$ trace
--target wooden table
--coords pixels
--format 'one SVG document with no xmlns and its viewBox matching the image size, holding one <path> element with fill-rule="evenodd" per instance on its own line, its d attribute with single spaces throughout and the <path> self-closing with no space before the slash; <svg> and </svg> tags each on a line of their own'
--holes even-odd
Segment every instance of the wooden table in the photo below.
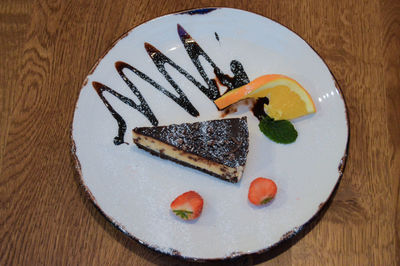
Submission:
<svg viewBox="0 0 400 266">
<path fill-rule="evenodd" d="M 2 0 L 0 4 L 0 106 L 1 110 L 0 129 L 0 177 L 1 217 L 0 238 L 1 244 L 0 265 L 104 265 L 182 264 L 180 260 L 160 254 L 132 241 L 106 221 L 89 200 L 78 183 L 78 177 L 71 155 L 70 128 L 81 83 L 95 62 L 118 37 L 136 25 L 164 14 L 196 7 L 217 6 L 234 7 L 258 13 L 275 20 L 299 34 L 320 54 L 336 77 L 346 99 L 350 121 L 351 134 L 347 166 L 341 183 L 333 202 L 318 224 L 296 244 L 285 252 L 267 261 L 261 256 L 245 257 L 233 262 L 240 264 L 295 265 L 400 265 L 400 197 L 399 193 L 400 163 L 400 2 L 392 0 L 372 0 L 368 1 L 340 0 L 200 1 L 154 1 L 100 0 L 60 1 Z"/>
</svg>

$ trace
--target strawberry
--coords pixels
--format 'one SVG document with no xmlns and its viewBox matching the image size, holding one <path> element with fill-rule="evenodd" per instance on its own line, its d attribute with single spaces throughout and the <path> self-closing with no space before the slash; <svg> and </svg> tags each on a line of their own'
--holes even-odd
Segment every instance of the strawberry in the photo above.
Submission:
<svg viewBox="0 0 400 266">
<path fill-rule="evenodd" d="M 202 211 L 203 205 L 203 200 L 202 198 L 197 192 L 193 191 L 189 191 L 180 195 L 172 202 L 170 206 L 173 212 L 179 217 L 185 220 L 191 220 L 195 219 L 199 217 Z"/>
<path fill-rule="evenodd" d="M 257 178 L 251 182 L 249 189 L 248 198 L 250 202 L 256 205 L 263 205 L 271 201 L 275 196 L 277 192 L 277 187 L 274 181 L 273 180 L 261 177 Z"/>
</svg>

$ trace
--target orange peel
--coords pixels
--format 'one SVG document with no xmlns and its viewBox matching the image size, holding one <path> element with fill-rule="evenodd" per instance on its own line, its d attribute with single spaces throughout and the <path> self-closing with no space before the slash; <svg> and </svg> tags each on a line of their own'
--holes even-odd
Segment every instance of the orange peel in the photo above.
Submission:
<svg viewBox="0 0 400 266">
<path fill-rule="evenodd" d="M 309 93 L 295 80 L 289 77 L 279 74 L 270 74 L 259 77 L 247 84 L 226 93 L 214 101 L 217 107 L 221 110 L 239 101 L 249 98 L 258 98 L 267 97 L 269 100 L 269 104 L 264 106 L 266 113 L 271 117 L 277 120 L 287 119 L 288 120 L 296 118 L 316 112 L 315 105 Z"/>
</svg>

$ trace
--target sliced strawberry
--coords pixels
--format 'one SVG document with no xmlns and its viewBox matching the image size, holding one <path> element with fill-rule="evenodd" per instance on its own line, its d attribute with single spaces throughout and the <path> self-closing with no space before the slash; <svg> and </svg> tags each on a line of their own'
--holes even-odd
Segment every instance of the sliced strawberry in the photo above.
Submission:
<svg viewBox="0 0 400 266">
<path fill-rule="evenodd" d="M 172 202 L 170 206 L 173 212 L 179 217 L 185 220 L 191 220 L 195 219 L 199 217 L 202 211 L 203 205 L 203 201 L 202 197 L 196 192 L 194 191 L 189 191 L 184 193 L 179 196 Z"/>
<path fill-rule="evenodd" d="M 277 187 L 274 181 L 273 180 L 261 177 L 257 178 L 251 182 L 249 189 L 248 198 L 250 202 L 256 205 L 262 205 L 267 203 L 272 200 L 275 196 L 277 192 Z"/>
</svg>

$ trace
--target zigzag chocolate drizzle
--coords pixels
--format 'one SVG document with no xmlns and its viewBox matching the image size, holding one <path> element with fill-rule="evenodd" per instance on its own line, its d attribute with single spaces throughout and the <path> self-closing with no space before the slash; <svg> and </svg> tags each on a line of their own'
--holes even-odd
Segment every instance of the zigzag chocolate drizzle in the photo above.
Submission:
<svg viewBox="0 0 400 266">
<path fill-rule="evenodd" d="M 235 60 L 231 62 L 231 70 L 234 75 L 233 77 L 224 74 L 191 36 L 178 23 L 177 28 L 178 34 L 191 60 L 206 83 L 208 87 L 204 86 L 185 70 L 149 43 L 143 44 L 146 50 L 158 70 L 171 85 L 179 96 L 177 96 L 170 92 L 141 71 L 129 64 L 119 61 L 115 63 L 116 70 L 127 85 L 140 102 L 140 104 L 136 104 L 132 99 L 122 95 L 114 90 L 103 84 L 95 81 L 92 84 L 97 93 L 118 124 L 118 134 L 114 139 L 114 144 L 117 145 L 124 143 L 124 137 L 126 130 L 126 122 L 119 113 L 118 114 L 104 96 L 104 91 L 108 93 L 124 103 L 135 109 L 145 116 L 153 126 L 158 126 L 158 120 L 145 99 L 139 90 L 125 74 L 123 70 L 128 69 L 179 105 L 187 112 L 196 118 L 199 113 L 176 82 L 171 77 L 165 67 L 166 63 L 175 69 L 204 93 L 210 100 L 214 100 L 221 96 L 216 80 L 217 78 L 219 83 L 227 87 L 227 91 L 234 89 L 250 82 L 245 72 L 241 63 Z M 209 78 L 199 60 L 200 55 L 213 67 L 216 79 Z"/>
</svg>

